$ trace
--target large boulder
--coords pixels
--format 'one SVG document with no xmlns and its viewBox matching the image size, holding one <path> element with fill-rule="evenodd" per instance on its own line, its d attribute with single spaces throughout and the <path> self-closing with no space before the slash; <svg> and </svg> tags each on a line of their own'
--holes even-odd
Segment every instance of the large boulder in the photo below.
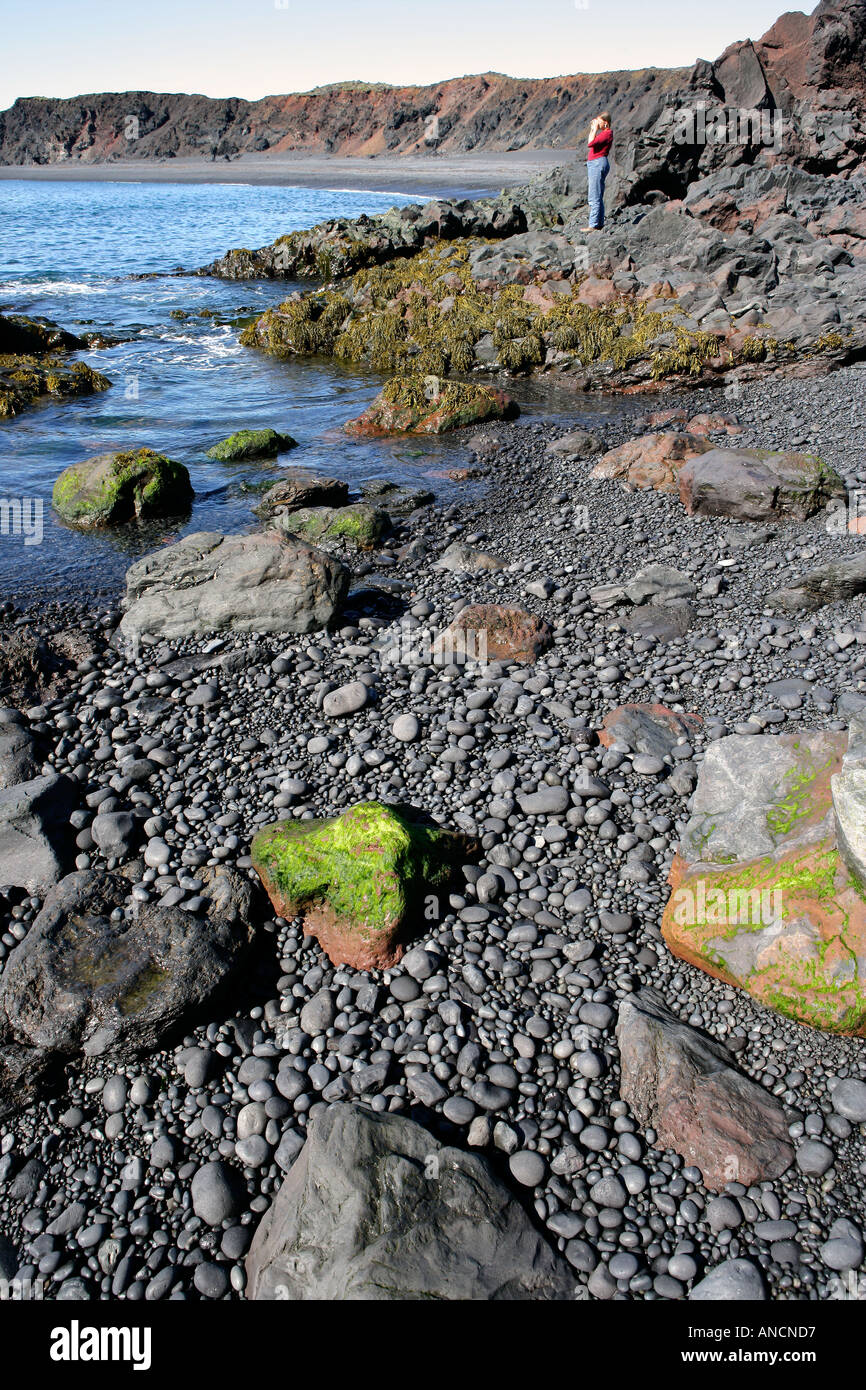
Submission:
<svg viewBox="0 0 866 1390">
<path fill-rule="evenodd" d="M 594 479 L 619 480 L 627 490 L 653 490 L 676 493 L 678 474 L 685 462 L 709 450 L 710 446 L 703 440 L 687 432 L 658 432 L 635 438 L 607 452 L 594 467 L 590 475 Z"/>
<path fill-rule="evenodd" d="M 675 712 L 660 704 L 629 703 L 612 709 L 605 715 L 598 737 L 603 747 L 611 747 L 614 743 L 631 751 L 663 758 L 668 756 L 678 743 L 691 741 L 700 729 L 702 720 L 700 716 Z"/>
<path fill-rule="evenodd" d="M 200 915 L 151 903 L 141 905 L 134 916 L 125 914 L 131 884 L 120 875 L 80 871 L 66 876 L 50 891 L 27 936 L 8 957 L 0 982 L 0 1116 L 13 1111 L 34 1088 L 32 1082 L 49 1064 L 80 1054 L 128 1059 L 154 1048 L 223 984 L 242 960 L 252 940 L 252 887 L 245 878 L 222 866 L 202 869 L 204 907 Z M 17 1084 L 21 1077 L 32 1079 L 25 1087 Z"/>
<path fill-rule="evenodd" d="M 524 664 L 532 663 L 552 645 L 553 632 L 546 620 L 519 608 L 495 604 L 473 604 L 463 608 L 452 622 L 437 638 L 433 645 L 433 655 L 438 663 L 453 660 L 499 661 Z"/>
<path fill-rule="evenodd" d="M 0 788 L 10 788 L 19 783 L 33 779 L 39 775 L 39 760 L 36 754 L 36 742 L 29 729 L 24 726 L 23 718 L 16 710 L 0 709 Z"/>
<path fill-rule="evenodd" d="M 842 763 L 847 741 L 844 734 L 806 731 L 791 735 L 730 736 L 713 743 L 705 753 L 688 821 L 670 871 L 671 894 L 661 922 L 664 939 L 676 955 L 729 983 L 740 986 L 760 1002 L 797 1021 L 832 1032 L 866 1035 L 866 988 L 857 962 L 866 958 L 866 903 L 859 875 L 853 874 L 848 861 L 858 850 L 858 836 L 849 828 L 843 854 L 832 803 L 833 780 L 839 772 L 840 806 L 851 804 L 844 795 L 849 784 Z"/>
<path fill-rule="evenodd" d="M 374 1114 L 357 1105 L 337 1104 L 315 1112 L 308 1127 L 307 1140 L 257 1230 L 246 1260 L 247 1297 L 256 1300 L 354 1301 L 469 1300 L 567 1300 L 574 1297 L 576 1276 L 540 1235 L 522 1207 L 479 1156 L 446 1146 L 419 1124 L 394 1114 Z"/>
<path fill-rule="evenodd" d="M 473 574 L 489 571 L 498 571 L 505 568 L 505 562 L 494 554 L 482 551 L 455 540 L 446 549 L 435 563 L 434 568 L 447 570 L 454 573 Z"/>
<path fill-rule="evenodd" d="M 348 591 L 349 573 L 337 560 L 296 537 L 269 531 L 257 534 L 226 536 L 217 533 L 195 532 L 137 562 L 126 572 L 126 611 L 120 625 L 121 638 L 134 642 L 148 637 L 174 639 L 216 631 L 305 633 L 327 626 Z"/>
<path fill-rule="evenodd" d="M 398 962 L 404 951 L 399 932 L 414 909 L 419 909 L 426 894 L 447 883 L 456 862 L 472 848 L 464 837 L 414 821 L 396 808 L 374 802 L 358 804 L 334 819 L 282 821 L 262 828 L 252 840 L 251 858 L 278 916 L 291 919 L 302 913 L 306 932 L 316 937 L 333 964 L 347 964 L 356 969 L 386 969 Z"/>
<path fill-rule="evenodd" d="M 231 462 L 253 460 L 261 458 L 273 458 L 297 446 L 297 441 L 290 435 L 281 433 L 271 428 L 243 429 L 235 432 L 207 450 L 207 456 L 218 461 Z"/>
<path fill-rule="evenodd" d="M 24 888 L 31 894 L 40 894 L 59 881 L 74 853 L 74 845 L 69 823 L 69 815 L 78 802 L 79 790 L 75 782 L 64 776 L 48 773 L 0 790 L 0 882 Z"/>
<path fill-rule="evenodd" d="M 746 1185 L 776 1179 L 789 1167 L 794 1157 L 783 1106 L 776 1098 L 736 1069 L 732 1055 L 721 1044 L 678 1019 L 667 1009 L 657 991 L 646 988 L 622 1001 L 616 1033 L 621 1060 L 621 1093 L 642 1126 L 656 1130 L 658 1147 L 673 1149 L 691 1164 L 700 1168 L 705 1186 L 715 1191 L 736 1180 Z"/>
<path fill-rule="evenodd" d="M 374 436 L 401 434 L 436 434 L 493 419 L 513 419 L 520 413 L 515 401 L 500 390 L 480 384 L 467 384 L 433 377 L 425 378 L 397 377 L 390 381 L 372 404 L 362 415 L 345 426 L 347 433 L 364 436 Z"/>
<path fill-rule="evenodd" d="M 187 509 L 193 495 L 188 471 L 184 466 L 148 448 L 142 448 L 128 452 L 98 455 L 64 469 L 55 483 L 52 495 L 52 506 L 64 522 L 83 528 L 90 528 L 124 523 L 136 518 L 180 513 Z"/>
<path fill-rule="evenodd" d="M 832 500 L 845 496 L 845 488 L 841 478 L 818 458 L 789 451 L 777 452 L 767 450 L 717 448 L 687 461 L 678 471 L 679 496 L 689 515 L 721 516 L 754 521 L 783 518 L 805 520 Z"/>
</svg>

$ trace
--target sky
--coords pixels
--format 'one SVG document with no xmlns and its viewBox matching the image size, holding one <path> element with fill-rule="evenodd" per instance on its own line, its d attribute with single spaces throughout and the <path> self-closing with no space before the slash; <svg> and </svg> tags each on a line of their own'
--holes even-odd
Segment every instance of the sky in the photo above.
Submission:
<svg viewBox="0 0 866 1390">
<path fill-rule="evenodd" d="M 542 77 L 581 72 L 689 65 L 698 58 L 713 59 L 733 40 L 760 37 L 786 7 L 783 0 L 726 0 L 721 5 L 699 0 L 17 0 L 0 0 L 0 110 L 22 95 L 64 97 L 104 91 L 146 90 L 255 98 L 353 79 L 402 85 L 430 83 L 470 73 L 496 71 L 519 77 Z"/>
</svg>

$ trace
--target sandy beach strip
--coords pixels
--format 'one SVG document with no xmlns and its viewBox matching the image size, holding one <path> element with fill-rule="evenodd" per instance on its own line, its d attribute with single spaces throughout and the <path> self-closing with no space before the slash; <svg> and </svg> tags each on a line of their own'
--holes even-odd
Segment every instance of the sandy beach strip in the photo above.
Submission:
<svg viewBox="0 0 866 1390">
<path fill-rule="evenodd" d="M 489 193 L 524 183 L 536 173 L 576 158 L 569 149 L 540 149 L 447 156 L 428 155 L 416 156 L 335 157 L 312 155 L 242 155 L 233 159 L 209 160 L 186 158 L 85 163 L 73 160 L 47 165 L 0 166 L 0 180 L 91 181 L 205 183 L 239 183 L 424 194 L 432 195 Z"/>
</svg>

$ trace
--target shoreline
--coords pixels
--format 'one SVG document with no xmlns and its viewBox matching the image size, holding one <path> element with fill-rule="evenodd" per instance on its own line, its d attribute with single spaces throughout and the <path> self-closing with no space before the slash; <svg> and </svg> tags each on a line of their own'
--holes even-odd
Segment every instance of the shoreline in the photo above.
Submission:
<svg viewBox="0 0 866 1390">
<path fill-rule="evenodd" d="M 0 166 L 0 180 L 165 183 L 225 183 L 324 188 L 390 193 L 425 192 L 438 197 L 461 189 L 464 196 L 488 193 L 527 182 L 532 176 L 576 158 L 576 152 L 569 149 L 540 149 L 448 157 L 434 155 L 414 156 L 333 157 L 314 155 L 271 156 L 241 156 L 235 159 L 215 161 L 188 158 L 154 161 L 145 160 L 86 164 L 71 162 L 61 164 Z"/>
</svg>

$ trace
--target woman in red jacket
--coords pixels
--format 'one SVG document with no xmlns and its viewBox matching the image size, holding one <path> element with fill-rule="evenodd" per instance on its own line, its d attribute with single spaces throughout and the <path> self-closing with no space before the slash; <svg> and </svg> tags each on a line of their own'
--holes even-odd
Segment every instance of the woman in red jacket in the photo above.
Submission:
<svg viewBox="0 0 866 1390">
<path fill-rule="evenodd" d="M 589 224 L 582 231 L 600 230 L 604 225 L 605 216 L 604 207 L 604 188 L 609 169 L 608 155 L 612 145 L 613 139 L 609 112 L 599 113 L 590 126 L 588 142 L 587 167 L 589 206 Z"/>
</svg>

